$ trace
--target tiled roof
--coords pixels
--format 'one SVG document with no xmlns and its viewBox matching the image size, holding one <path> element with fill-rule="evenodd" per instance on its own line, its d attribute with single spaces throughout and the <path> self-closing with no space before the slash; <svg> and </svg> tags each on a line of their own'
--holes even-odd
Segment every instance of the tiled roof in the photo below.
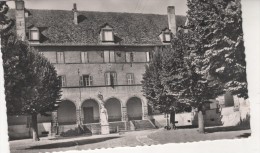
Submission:
<svg viewBox="0 0 260 153">
<path fill-rule="evenodd" d="M 167 15 L 144 14 L 130 13 L 99 12 L 78 11 L 78 20 L 79 22 L 77 26 L 73 22 L 73 11 L 57 10 L 28 10 L 31 14 L 26 20 L 26 28 L 34 26 L 38 27 L 41 33 L 41 43 L 52 44 L 63 44 L 67 43 L 72 44 L 86 44 L 93 45 L 101 43 L 99 36 L 100 27 L 107 23 L 112 26 L 114 30 L 115 40 L 117 44 L 127 45 L 150 44 L 154 45 L 161 44 L 161 42 L 158 36 L 164 28 L 168 27 L 168 22 Z M 177 26 L 184 25 L 186 18 L 183 16 L 178 16 L 177 14 L 176 18 Z M 14 17 L 14 10 L 10 10 L 10 16 Z"/>
</svg>

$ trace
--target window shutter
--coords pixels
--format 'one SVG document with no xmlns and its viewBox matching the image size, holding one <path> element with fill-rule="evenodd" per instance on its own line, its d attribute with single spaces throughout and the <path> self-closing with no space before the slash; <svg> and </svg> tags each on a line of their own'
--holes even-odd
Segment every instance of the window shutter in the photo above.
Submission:
<svg viewBox="0 0 260 153">
<path fill-rule="evenodd" d="M 64 76 L 60 77 L 62 78 L 62 87 L 66 87 L 66 77 Z"/>
<path fill-rule="evenodd" d="M 89 76 L 89 85 L 92 86 L 93 86 L 93 77 L 91 76 Z"/>
<path fill-rule="evenodd" d="M 86 63 L 85 58 L 85 52 L 81 52 L 81 63 Z"/>
<path fill-rule="evenodd" d="M 109 61 L 109 51 L 104 51 L 104 62 L 108 63 Z"/>
<path fill-rule="evenodd" d="M 82 86 L 83 86 L 83 76 L 80 76 L 79 81 L 79 85 Z"/>
<path fill-rule="evenodd" d="M 134 53 L 132 51 L 130 54 L 130 62 L 133 62 L 134 60 Z"/>
<path fill-rule="evenodd" d="M 146 52 L 146 61 L 149 62 L 150 62 L 150 52 Z"/>
<path fill-rule="evenodd" d="M 111 51 L 109 52 L 110 56 L 110 62 L 115 62 L 115 56 L 114 51 Z"/>
<path fill-rule="evenodd" d="M 126 52 L 126 62 L 128 62 L 129 64 L 130 60 L 130 52 Z"/>
<path fill-rule="evenodd" d="M 111 85 L 110 74 L 108 71 L 106 74 L 105 72 L 105 84 L 107 85 Z"/>
</svg>

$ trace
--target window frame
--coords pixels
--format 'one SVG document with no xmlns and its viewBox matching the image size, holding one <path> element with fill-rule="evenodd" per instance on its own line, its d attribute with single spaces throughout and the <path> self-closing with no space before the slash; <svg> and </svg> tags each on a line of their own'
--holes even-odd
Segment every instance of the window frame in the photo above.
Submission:
<svg viewBox="0 0 260 153">
<path fill-rule="evenodd" d="M 93 86 L 93 76 L 89 74 L 84 74 L 80 76 L 80 86 L 86 87 Z M 85 78 L 88 78 L 86 82 Z"/>
<path fill-rule="evenodd" d="M 105 83 L 106 86 L 112 86 L 117 85 L 117 73 L 114 71 L 109 71 L 104 73 Z M 111 80 L 111 74 L 114 74 L 113 79 L 114 77 L 113 81 L 114 80 L 112 85 Z M 109 77 L 107 77 L 108 75 L 109 73 Z M 109 78 L 109 82 L 108 80 Z"/>
<path fill-rule="evenodd" d="M 114 34 L 113 29 L 109 29 L 103 28 L 102 31 L 102 42 L 114 42 Z M 105 33 L 106 32 L 111 32 L 112 38 L 111 40 L 106 40 Z"/>
<path fill-rule="evenodd" d="M 168 43 L 172 42 L 171 41 L 172 35 L 171 37 L 171 32 L 163 32 L 163 42 Z M 169 39 L 171 40 L 166 40 L 166 35 L 169 35 Z"/>
<path fill-rule="evenodd" d="M 39 29 L 35 27 L 35 28 L 30 29 L 29 32 L 29 40 L 32 41 L 39 41 L 40 39 L 40 34 Z M 37 36 L 37 39 L 33 39 L 32 34 L 32 32 L 36 32 Z"/>
<path fill-rule="evenodd" d="M 81 51 L 80 55 L 81 59 L 81 63 L 85 64 L 84 63 L 89 63 L 89 56 L 87 51 Z M 81 55 L 84 54 L 84 56 Z M 84 62 L 83 61 L 84 58 Z"/>
<path fill-rule="evenodd" d="M 57 62 L 55 63 L 60 64 L 64 64 L 65 62 L 65 55 L 64 51 L 57 51 L 56 54 L 56 60 Z M 58 58 L 59 60 L 58 53 L 62 53 L 63 55 L 63 62 L 59 62 Z"/>
<path fill-rule="evenodd" d="M 134 85 L 135 83 L 134 73 L 127 73 L 126 76 L 127 85 Z M 129 78 L 129 76 L 130 76 L 130 77 Z"/>
<path fill-rule="evenodd" d="M 62 87 L 66 87 L 67 85 L 66 75 L 60 75 L 58 76 L 60 83 L 61 88 Z"/>
</svg>

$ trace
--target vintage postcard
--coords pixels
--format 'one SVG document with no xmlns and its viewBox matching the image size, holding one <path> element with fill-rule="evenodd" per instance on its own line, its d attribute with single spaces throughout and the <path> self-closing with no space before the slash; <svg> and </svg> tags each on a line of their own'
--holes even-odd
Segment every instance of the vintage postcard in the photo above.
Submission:
<svg viewBox="0 0 260 153">
<path fill-rule="evenodd" d="M 227 147 L 227 152 L 238 149 L 244 144 L 244 150 L 250 150 L 249 143 L 253 141 L 252 128 L 252 113 L 259 104 L 252 80 L 246 72 L 252 73 L 250 66 L 248 53 L 250 49 L 248 39 L 250 32 L 247 28 L 245 15 L 249 5 L 243 0 L 199 0 L 81 0 L 0 0 L 0 21 L 2 64 L 2 83 L 1 100 L 5 102 L 2 107 L 6 126 L 2 131 L 8 144 L 11 153 L 28 153 L 70 151 L 104 151 L 108 150 L 112 152 L 133 151 L 140 152 L 145 147 L 149 152 L 160 151 L 172 152 L 181 148 L 189 152 L 204 151 L 197 149 L 192 149 L 190 141 L 196 143 L 198 147 L 219 152 Z M 252 74 L 259 76 L 258 70 Z M 218 143 L 212 140 L 218 140 L 220 147 L 216 147 Z"/>
</svg>

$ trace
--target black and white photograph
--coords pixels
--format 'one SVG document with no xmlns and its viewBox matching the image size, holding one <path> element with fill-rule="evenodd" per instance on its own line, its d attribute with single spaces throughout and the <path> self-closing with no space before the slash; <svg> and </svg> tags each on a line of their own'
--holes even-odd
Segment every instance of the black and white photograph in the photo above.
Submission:
<svg viewBox="0 0 260 153">
<path fill-rule="evenodd" d="M 180 144 L 184 147 L 189 144 L 202 143 L 213 142 L 210 146 L 214 146 L 210 150 L 238 149 L 242 145 L 235 145 L 235 141 L 260 141 L 254 139 L 252 129 L 253 121 L 259 123 L 252 113 L 259 105 L 259 83 L 252 80 L 259 76 L 259 52 L 259 42 L 255 42 L 259 36 L 259 29 L 255 30 L 255 38 L 247 36 L 253 32 L 244 29 L 249 27 L 255 22 L 246 22 L 245 14 L 249 14 L 246 0 L 0 0 L 1 64 L 1 98 L 3 110 L 1 124 L 7 124 L 2 133 L 11 153 L 32 153 L 76 151 L 100 149 L 107 149 L 123 147 L 127 152 L 127 148 L 163 146 L 167 144 Z M 258 48 L 246 47 L 251 41 L 258 44 Z M 224 145 L 213 145 L 216 140 L 221 143 L 230 140 Z M 248 17 L 255 20 L 257 13 Z M 171 148 L 168 152 L 179 152 Z M 244 150 L 250 146 L 245 143 Z M 234 144 L 229 146 L 229 142 Z"/>
</svg>

